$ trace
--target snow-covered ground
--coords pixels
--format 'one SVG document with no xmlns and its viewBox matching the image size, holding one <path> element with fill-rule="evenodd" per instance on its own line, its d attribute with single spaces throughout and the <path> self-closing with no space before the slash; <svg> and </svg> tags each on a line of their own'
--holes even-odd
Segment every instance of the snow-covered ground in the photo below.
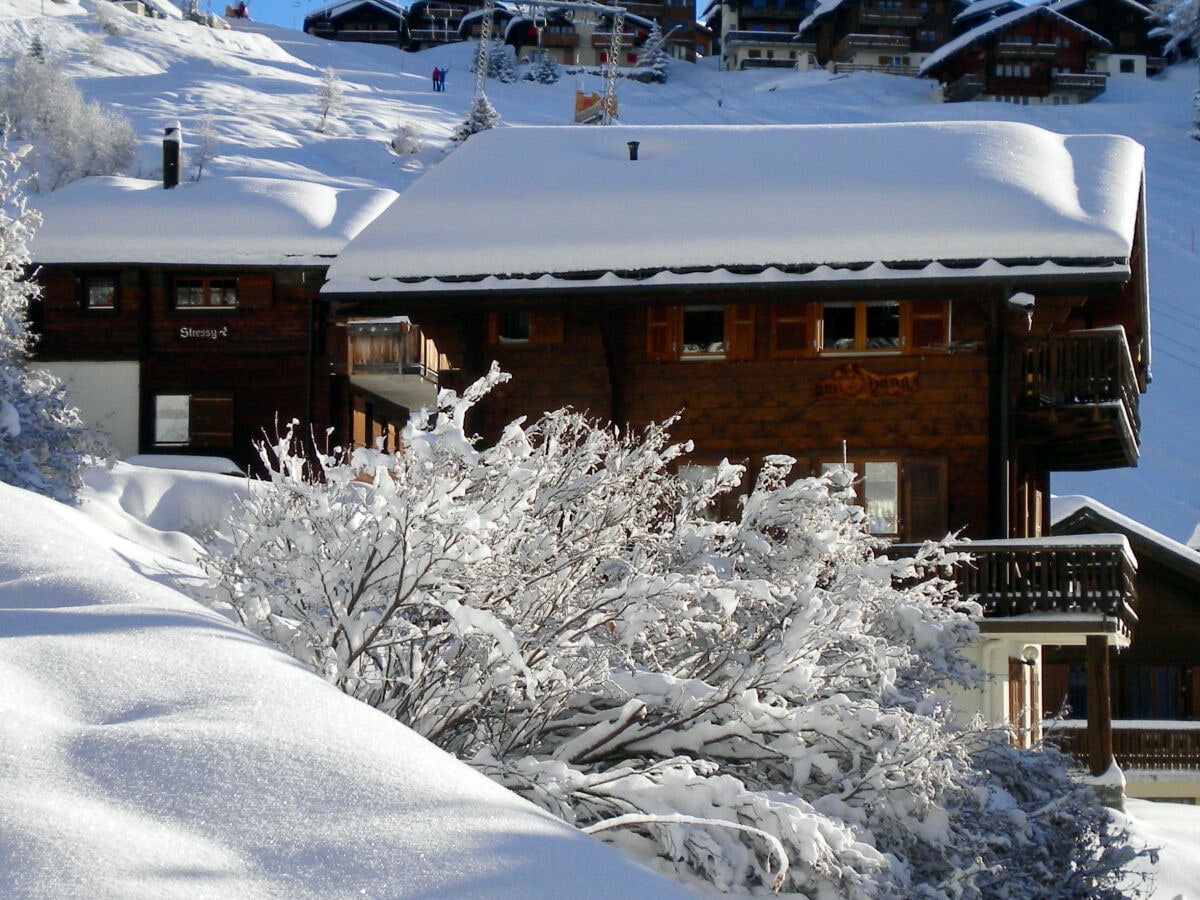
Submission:
<svg viewBox="0 0 1200 900">
<path fill-rule="evenodd" d="M 179 119 L 186 144 L 211 116 L 218 156 L 204 165 L 203 180 L 232 175 L 289 178 L 337 187 L 403 189 L 447 153 L 447 138 L 466 115 L 476 80 L 468 70 L 471 47 L 457 45 L 410 54 L 387 47 L 326 42 L 277 26 L 235 20 L 228 30 L 213 30 L 188 21 L 119 15 L 119 34 L 108 34 L 98 54 L 88 41 L 101 27 L 90 11 L 98 0 L 6 0 L 0 7 L 0 59 L 11 58 L 39 35 L 51 58 L 62 62 L 88 98 L 120 109 L 133 122 L 141 142 L 137 175 L 155 179 L 160 171 L 163 125 Z M 1195 231 L 1200 221 L 1200 143 L 1189 138 L 1197 76 L 1195 64 L 1179 66 L 1154 79 L 1111 78 L 1108 92 L 1087 105 L 1028 107 L 997 103 L 935 104 L 930 99 L 930 82 L 875 74 L 841 76 L 773 70 L 723 73 L 709 59 L 698 65 L 672 64 L 666 85 L 619 84 L 619 114 L 622 124 L 735 124 L 890 122 L 975 119 L 1025 121 L 1062 133 L 1129 134 L 1147 147 L 1149 246 L 1152 295 L 1154 383 L 1142 402 L 1142 459 L 1135 470 L 1055 475 L 1054 492 L 1085 494 L 1182 542 L 1200 522 L 1200 469 L 1194 465 L 1197 431 L 1191 387 L 1200 371 L 1200 324 L 1193 310 L 1200 273 Z M 575 90 L 602 91 L 600 77 L 564 74 L 556 85 L 487 83 L 487 91 L 505 126 L 570 124 Z M 326 66 L 334 68 L 345 86 L 348 109 L 319 134 L 315 94 Z M 510 181 L 514 199 L 537 176 L 517 159 L 495 160 L 497 177 Z M 401 125 L 410 128 L 423 146 L 414 156 L 396 156 L 388 144 Z M 429 75 L 435 65 L 449 69 L 445 93 L 432 92 Z M 184 179 L 196 177 L 195 157 L 181 168 Z M 244 227 L 239 235 L 249 242 L 256 236 Z M 663 223 L 668 229 L 672 210 L 663 209 Z"/>
<path fill-rule="evenodd" d="M 545 814 L 367 706 L 351 699 L 269 646 L 179 593 L 172 585 L 194 575 L 195 535 L 216 521 L 245 482 L 235 477 L 123 465 L 92 471 L 84 502 L 77 510 L 0 483 L 0 773 L 0 897 L 114 898 L 559 897 L 661 898 L 688 895 L 609 847 Z"/>
</svg>

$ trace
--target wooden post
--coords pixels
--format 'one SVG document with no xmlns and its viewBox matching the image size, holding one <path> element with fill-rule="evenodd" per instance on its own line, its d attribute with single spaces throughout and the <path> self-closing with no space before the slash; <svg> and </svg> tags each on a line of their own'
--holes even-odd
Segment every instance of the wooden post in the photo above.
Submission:
<svg viewBox="0 0 1200 900">
<path fill-rule="evenodd" d="M 1086 647 L 1087 706 L 1087 722 L 1090 772 L 1094 776 L 1102 775 L 1108 770 L 1113 760 L 1113 748 L 1107 637 L 1103 635 L 1088 635 Z"/>
</svg>

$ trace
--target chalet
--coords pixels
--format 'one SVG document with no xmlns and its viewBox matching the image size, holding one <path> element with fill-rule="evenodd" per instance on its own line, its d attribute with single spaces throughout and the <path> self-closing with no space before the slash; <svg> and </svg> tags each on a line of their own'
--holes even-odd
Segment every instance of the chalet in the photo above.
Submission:
<svg viewBox="0 0 1200 900">
<path fill-rule="evenodd" d="M 409 42 L 407 14 L 403 8 L 389 0 L 340 0 L 308 13 L 304 18 L 303 27 L 304 33 L 332 40 L 390 44 L 404 48 Z"/>
<path fill-rule="evenodd" d="M 1124 538 L 1049 539 L 1050 472 L 1134 465 L 1139 453 L 1138 399 L 1150 374 L 1142 147 L 1123 136 L 1059 136 L 1028 125 L 979 122 L 864 126 L 501 128 L 478 135 L 426 175 L 354 239 L 331 265 L 322 293 L 338 322 L 404 313 L 420 324 L 451 366 L 439 374 L 443 386 L 464 386 L 497 360 L 514 380 L 484 403 L 472 427 L 489 439 L 509 420 L 567 404 L 633 427 L 684 411 L 672 433 L 695 444 L 694 465 L 743 460 L 753 473 L 767 454 L 790 453 L 804 474 L 847 462 L 861 478 L 859 495 L 877 533 L 904 542 L 962 532 L 978 558 L 960 577 L 986 608 L 984 658 L 1000 685 L 987 710 L 1038 721 L 1036 677 L 1043 643 L 1085 645 L 1093 667 L 1105 663 L 1109 646 L 1125 645 L 1134 620 L 1133 559 Z M 513 159 L 535 174 L 523 182 L 522 208 L 538 212 L 495 225 L 512 196 L 493 172 Z M 714 166 L 730 175 L 715 198 L 708 175 Z M 1097 724 L 1108 707 L 1092 704 Z"/>
<path fill-rule="evenodd" d="M 952 0 L 821 0 L 810 15 L 798 25 L 802 40 L 814 43 L 816 58 L 821 66 L 836 72 L 875 71 L 915 76 L 922 62 L 951 36 Z"/>
<path fill-rule="evenodd" d="M 1096 52 L 1090 61 L 1091 70 L 1102 74 L 1144 76 L 1161 72 L 1166 66 L 1166 60 L 1159 55 L 1160 45 L 1152 39 L 1150 34 L 1156 23 L 1156 14 L 1146 6 L 1134 0 L 1059 0 L 1054 5 L 1054 10 L 1105 38 L 1110 44 L 1109 50 Z"/>
<path fill-rule="evenodd" d="M 1060 4 L 1052 7 L 1043 5 L 1026 7 L 998 16 L 949 41 L 927 57 L 919 68 L 919 75 L 938 79 L 944 101 L 960 101 L 983 98 L 1023 104 L 1036 103 L 1064 104 L 1085 102 L 1106 91 L 1106 75 L 1095 71 L 1093 59 L 1112 50 L 1111 41 L 1058 12 Z"/>
<path fill-rule="evenodd" d="M 816 5 L 816 0 L 715 0 L 706 12 L 707 23 L 717 35 L 722 69 L 728 71 L 756 68 L 810 68 L 816 65 L 816 44 L 801 40 L 798 24 L 811 14 Z"/>
<path fill-rule="evenodd" d="M 320 428 L 330 420 L 330 387 L 318 290 L 330 260 L 357 231 L 397 196 L 380 189 L 344 189 L 263 178 L 209 178 L 164 189 L 162 182 L 107 177 L 84 179 L 36 199 L 45 221 L 30 246 L 44 294 L 32 317 L 39 335 L 38 362 L 65 380 L 86 421 L 109 432 L 121 456 L 137 453 L 186 453 L 225 456 L 245 467 L 253 461 L 252 442 L 272 430 L 277 419 L 299 418 Z"/>
<path fill-rule="evenodd" d="M 1052 533 L 1075 539 L 1105 533 L 1124 534 L 1137 556 L 1138 622 L 1133 643 L 1111 660 L 1112 739 L 1114 755 L 1126 777 L 1128 795 L 1148 799 L 1169 799 L 1200 803 L 1200 662 L 1196 650 L 1200 635 L 1200 552 L 1170 539 L 1087 497 L 1056 497 L 1052 507 Z M 1051 737 L 1086 760 L 1091 749 L 1085 725 L 1089 700 L 1085 660 L 1077 647 L 1047 647 L 1044 662 L 1044 708 L 1049 714 L 1064 709 L 1067 718 L 1053 726 Z"/>
</svg>

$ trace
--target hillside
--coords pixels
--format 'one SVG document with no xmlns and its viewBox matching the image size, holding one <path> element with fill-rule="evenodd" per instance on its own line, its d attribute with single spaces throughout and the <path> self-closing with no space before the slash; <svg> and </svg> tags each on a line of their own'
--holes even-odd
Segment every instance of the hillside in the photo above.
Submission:
<svg viewBox="0 0 1200 900">
<path fill-rule="evenodd" d="M 38 0 L 8 0 L 0 14 L 0 57 L 11 58 L 39 35 L 50 57 L 63 63 L 89 98 L 121 109 L 134 123 L 141 142 L 137 174 L 154 177 L 160 167 L 160 138 L 165 122 L 180 120 L 186 141 L 210 116 L 218 155 L 204 166 L 203 179 L 234 175 L 268 175 L 339 186 L 376 186 L 402 190 L 450 150 L 446 139 L 465 117 L 475 84 L 468 69 L 471 47 L 462 45 L 409 54 L 390 48 L 322 42 L 291 30 L 243 21 L 222 32 L 176 19 L 149 20 L 125 14 L 97 52 L 92 37 L 101 30 L 89 0 L 45 3 Z M 1187 542 L 1200 518 L 1200 472 L 1192 462 L 1198 433 L 1188 389 L 1200 368 L 1200 325 L 1193 310 L 1200 269 L 1195 243 L 1200 187 L 1195 176 L 1200 144 L 1188 137 L 1197 72 L 1193 65 L 1176 67 L 1152 80 L 1113 79 L 1108 92 L 1090 104 L 1067 107 L 932 103 L 927 82 L 881 75 L 839 76 L 773 71 L 721 73 L 710 59 L 697 66 L 673 63 L 667 85 L 620 84 L 619 114 L 623 124 L 746 124 L 993 119 L 1026 121 L 1058 132 L 1127 134 L 1146 145 L 1155 381 L 1142 403 L 1142 458 L 1136 470 L 1056 475 L 1051 488 L 1058 494 L 1085 494 L 1176 539 Z M 502 127 L 570 123 L 574 89 L 602 90 L 599 77 L 564 75 L 556 85 L 487 83 L 487 93 L 502 117 Z M 346 88 L 347 111 L 318 134 L 315 92 L 325 66 L 335 69 Z M 421 150 L 410 158 L 392 154 L 388 142 L 402 124 L 419 137 Z M 444 94 L 431 91 L 429 73 L 435 65 L 450 68 Z M 501 174 L 519 194 L 521 182 L 538 176 L 515 166 Z M 184 164 L 183 177 L 196 177 L 195 161 Z"/>
</svg>

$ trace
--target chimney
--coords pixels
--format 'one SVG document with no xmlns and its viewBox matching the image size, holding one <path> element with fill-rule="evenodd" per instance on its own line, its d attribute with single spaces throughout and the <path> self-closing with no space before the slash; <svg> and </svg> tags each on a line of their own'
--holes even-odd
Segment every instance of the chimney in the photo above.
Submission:
<svg viewBox="0 0 1200 900">
<path fill-rule="evenodd" d="M 169 189 L 178 185 L 180 177 L 180 168 L 182 149 L 182 134 L 180 122 L 176 121 L 164 126 L 163 149 L 163 189 Z"/>
<path fill-rule="evenodd" d="M 638 153 L 639 141 L 628 141 L 627 145 L 629 152 L 629 159 L 635 162 L 638 158 Z"/>
</svg>

